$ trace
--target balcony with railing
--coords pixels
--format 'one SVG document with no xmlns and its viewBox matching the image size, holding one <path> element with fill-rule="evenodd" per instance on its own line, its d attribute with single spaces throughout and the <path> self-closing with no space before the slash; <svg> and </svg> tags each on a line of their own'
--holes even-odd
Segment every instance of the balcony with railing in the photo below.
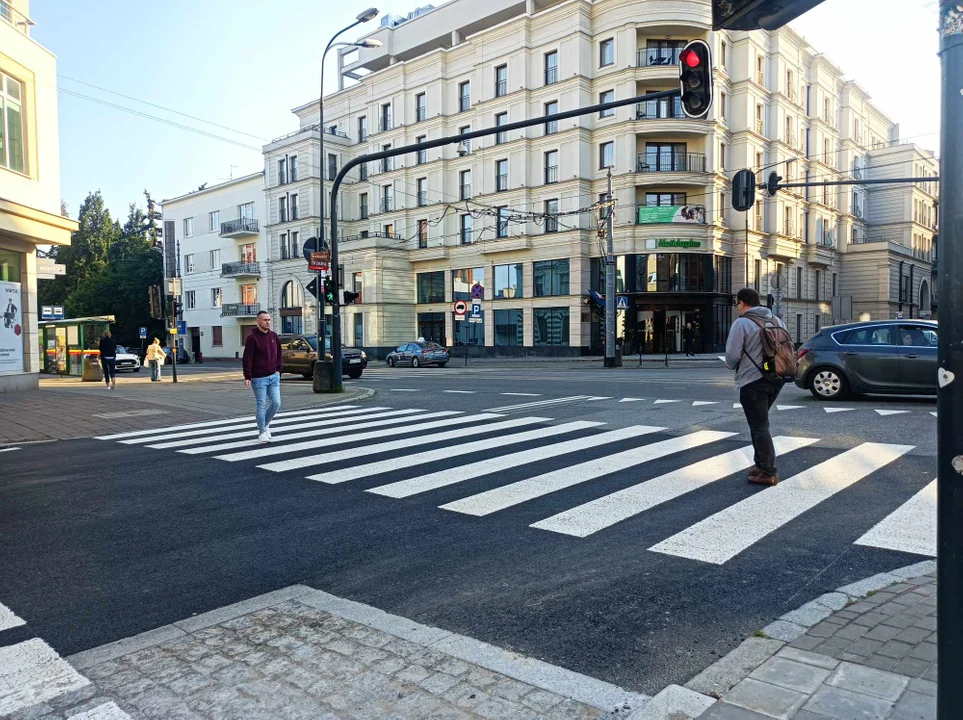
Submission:
<svg viewBox="0 0 963 720">
<path fill-rule="evenodd" d="M 463 183 L 460 188 L 459 196 L 460 200 L 467 200 L 473 198 L 472 191 L 472 183 Z"/>
<path fill-rule="evenodd" d="M 221 270 L 221 277 L 227 278 L 252 277 L 260 277 L 261 271 L 259 262 L 243 262 L 222 263 Z"/>
<path fill-rule="evenodd" d="M 420 105 L 416 107 L 416 121 L 419 122 L 426 120 L 427 116 L 427 110 L 425 105 Z"/>
<path fill-rule="evenodd" d="M 23 34 L 29 37 L 30 33 L 30 27 L 37 24 L 15 8 L 12 3 L 5 0 L 0 0 L 0 20 L 5 22 Z"/>
<path fill-rule="evenodd" d="M 496 176 L 496 192 L 508 191 L 508 174 L 501 174 Z"/>
<path fill-rule="evenodd" d="M 420 208 L 428 205 L 428 192 L 423 190 L 417 192 L 417 204 Z"/>
<path fill-rule="evenodd" d="M 381 158 L 379 165 L 379 172 L 384 173 L 389 172 L 393 170 L 393 158 L 390 157 L 386 158 Z"/>
<path fill-rule="evenodd" d="M 254 317 L 260 312 L 261 308 L 259 303 L 250 304 L 236 303 L 230 303 L 221 305 L 221 317 Z"/>
<path fill-rule="evenodd" d="M 324 132 L 325 134 L 344 139 L 350 139 L 347 133 L 335 126 L 325 127 Z"/>
<path fill-rule="evenodd" d="M 221 227 L 219 235 L 222 237 L 239 237 L 259 234 L 259 229 L 258 220 L 251 218 L 240 218 L 221 223 Z"/>
<path fill-rule="evenodd" d="M 383 132 L 392 129 L 392 119 L 390 115 L 385 116 L 380 116 L 378 123 L 378 131 Z"/>
<path fill-rule="evenodd" d="M 545 184 L 552 184 L 558 182 L 558 166 L 547 166 L 545 169 L 545 178 L 544 180 Z"/>
<path fill-rule="evenodd" d="M 500 80 L 495 82 L 495 97 L 501 97 L 507 95 L 507 80 Z"/>
<path fill-rule="evenodd" d="M 470 95 L 459 95 L 459 112 L 464 112 L 470 110 L 471 104 Z"/>
<path fill-rule="evenodd" d="M 554 84 L 558 82 L 558 67 L 550 67 L 545 70 L 544 84 L 549 85 Z"/>
<path fill-rule="evenodd" d="M 671 151 L 653 151 L 637 155 L 637 163 L 636 172 L 643 173 L 677 172 L 700 173 L 706 173 L 706 159 L 703 153 L 683 153 Z"/>
<path fill-rule="evenodd" d="M 393 198 L 389 197 L 385 198 L 382 198 L 380 202 L 380 212 L 392 212 L 394 208 L 393 205 Z"/>
<path fill-rule="evenodd" d="M 340 242 L 353 242 L 368 239 L 385 239 L 395 241 L 401 241 L 404 239 L 399 233 L 389 233 L 382 230 L 374 230 L 364 234 L 360 234 L 342 237 Z"/>
<path fill-rule="evenodd" d="M 637 67 L 670 67 L 677 70 L 679 63 L 679 56 L 683 47 L 653 47 L 641 48 L 637 50 Z"/>
</svg>

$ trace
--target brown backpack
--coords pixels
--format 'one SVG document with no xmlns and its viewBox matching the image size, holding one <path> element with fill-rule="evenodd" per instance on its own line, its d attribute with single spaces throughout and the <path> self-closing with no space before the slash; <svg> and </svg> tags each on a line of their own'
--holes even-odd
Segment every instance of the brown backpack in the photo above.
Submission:
<svg viewBox="0 0 963 720">
<path fill-rule="evenodd" d="M 759 333 L 762 349 L 762 365 L 757 364 L 750 356 L 750 359 L 767 381 L 778 384 L 793 381 L 798 371 L 798 367 L 795 349 L 791 336 L 786 328 L 777 323 L 769 326 L 770 320 L 752 315 L 747 314 L 742 316 L 750 320 L 759 327 Z"/>
</svg>

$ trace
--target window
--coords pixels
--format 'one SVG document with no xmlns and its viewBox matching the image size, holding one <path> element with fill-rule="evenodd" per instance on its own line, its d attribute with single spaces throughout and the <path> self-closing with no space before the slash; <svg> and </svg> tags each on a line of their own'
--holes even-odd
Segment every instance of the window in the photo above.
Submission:
<svg viewBox="0 0 963 720">
<path fill-rule="evenodd" d="M 545 85 L 555 84 L 558 80 L 558 55 L 557 51 L 552 51 L 544 55 L 545 61 L 545 76 L 544 81 Z"/>
<path fill-rule="evenodd" d="M 469 213 L 460 215 L 460 240 L 463 245 L 471 244 L 473 241 L 473 216 Z"/>
<path fill-rule="evenodd" d="M 417 221 L 418 239 L 418 248 L 428 248 L 429 232 L 428 219 L 420 219 Z"/>
<path fill-rule="evenodd" d="M 367 120 L 366 116 L 362 116 L 357 119 L 358 139 L 360 143 L 366 141 L 368 134 Z"/>
<path fill-rule="evenodd" d="M 727 44 L 725 41 L 721 41 L 720 46 L 720 64 L 722 68 L 727 68 Z"/>
<path fill-rule="evenodd" d="M 802 314 L 796 313 L 796 344 L 802 344 L 803 317 Z"/>
<path fill-rule="evenodd" d="M 859 328 L 849 331 L 834 334 L 834 339 L 841 344 L 846 345 L 891 345 L 895 344 L 893 334 L 890 326 L 872 326 Z"/>
<path fill-rule="evenodd" d="M 420 149 L 416 151 L 416 164 L 420 165 L 427 162 L 427 150 Z M 415 143 L 424 143 L 428 136 L 419 136 L 415 138 Z"/>
<path fill-rule="evenodd" d="M 459 110 L 461 112 L 469 110 L 471 106 L 470 93 L 470 81 L 465 81 L 458 84 Z"/>
<path fill-rule="evenodd" d="M 899 332 L 901 343 L 904 347 L 931 347 L 936 348 L 938 345 L 938 332 L 930 327 L 913 325 L 900 325 Z"/>
<path fill-rule="evenodd" d="M 254 202 L 242 204 L 238 206 L 238 218 L 245 220 L 254 220 Z"/>
<path fill-rule="evenodd" d="M 256 243 L 248 243 L 240 246 L 240 261 L 247 264 L 253 263 L 257 261 L 256 247 Z"/>
<path fill-rule="evenodd" d="M 836 298 L 837 294 L 837 273 L 832 273 L 832 281 L 831 279 L 832 285 L 831 284 L 832 291 L 832 297 Z"/>
<path fill-rule="evenodd" d="M 500 97 L 507 94 L 507 65 L 502 65 L 495 68 L 495 97 Z"/>
<path fill-rule="evenodd" d="M 288 161 L 290 177 L 291 182 L 299 181 L 298 166 L 298 159 L 296 155 L 292 155 L 294 156 L 289 156 Z"/>
<path fill-rule="evenodd" d="M 499 238 L 503 238 L 508 237 L 508 208 L 504 206 L 497 208 L 496 229 L 496 236 Z"/>
<path fill-rule="evenodd" d="M 614 64 L 614 40 L 610 38 L 601 42 L 599 46 L 599 63 L 600 67 L 603 67 Z"/>
<path fill-rule="evenodd" d="M 213 211 L 209 213 L 209 232 L 219 232 L 220 228 L 220 224 L 219 211 Z"/>
<path fill-rule="evenodd" d="M 211 288 L 211 307 L 218 308 L 222 306 L 222 288 L 217 287 L 215 288 Z"/>
<path fill-rule="evenodd" d="M 569 308 L 537 308 L 533 310 L 534 324 L 534 346 L 569 346 Z"/>
<path fill-rule="evenodd" d="M 257 285 L 253 284 L 246 284 L 241 286 L 240 290 L 241 300 L 242 304 L 249 305 L 256 305 L 258 301 Z"/>
<path fill-rule="evenodd" d="M 186 238 L 194 236 L 193 225 L 193 217 L 183 218 L 183 236 Z"/>
<path fill-rule="evenodd" d="M 719 150 L 719 167 L 720 171 L 725 171 L 726 165 L 726 147 L 725 143 L 720 143 Z"/>
<path fill-rule="evenodd" d="M 550 120 L 545 123 L 545 135 L 553 134 L 558 131 L 558 122 L 554 120 Z M 553 115 L 558 113 L 558 101 L 552 101 L 545 104 L 545 115 Z"/>
<path fill-rule="evenodd" d="M 364 343 L 363 339 L 364 335 L 363 330 L 363 313 L 356 313 L 354 316 L 354 343 L 356 347 L 361 347 Z"/>
<path fill-rule="evenodd" d="M 383 186 L 382 192 L 382 203 L 381 212 L 389 212 L 393 210 L 393 186 L 391 184 Z"/>
<path fill-rule="evenodd" d="M 516 264 L 500 265 L 494 267 L 494 295 L 495 299 L 514 299 L 523 297 L 523 266 L 520 262 Z"/>
<path fill-rule="evenodd" d="M 821 316 L 818 314 L 814 314 L 814 334 L 819 334 L 821 327 Z"/>
<path fill-rule="evenodd" d="M 614 90 L 607 90 L 599 94 L 599 104 L 609 103 L 615 101 Z M 611 108 L 606 110 L 601 110 L 599 114 L 599 118 L 613 117 L 615 113 L 615 109 Z"/>
<path fill-rule="evenodd" d="M 727 119 L 727 97 L 725 92 L 720 92 L 720 119 L 725 123 Z"/>
<path fill-rule="evenodd" d="M 545 184 L 549 184 L 558 182 L 558 151 L 556 150 L 545 152 L 544 157 L 544 180 Z"/>
<path fill-rule="evenodd" d="M 452 301 L 463 300 L 471 302 L 470 290 L 477 283 L 484 287 L 485 283 L 484 268 L 480 267 L 452 270 Z"/>
<path fill-rule="evenodd" d="M 686 43 L 684 41 L 672 40 L 648 40 L 646 49 L 643 51 L 639 50 L 639 66 L 645 65 L 653 66 L 678 65 L 680 53 Z"/>
<path fill-rule="evenodd" d="M 327 157 L 327 180 L 335 180 L 338 170 L 337 154 L 329 153 Z"/>
<path fill-rule="evenodd" d="M 756 82 L 760 85 L 765 85 L 765 74 L 764 70 L 765 66 L 765 58 L 759 54 L 756 59 Z"/>
<path fill-rule="evenodd" d="M 220 258 L 220 249 L 210 250 L 210 265 L 212 270 L 216 270 L 220 268 L 221 263 Z"/>
<path fill-rule="evenodd" d="M 194 254 L 186 254 L 184 257 L 184 270 L 185 274 L 191 274 L 195 272 L 195 263 Z"/>
<path fill-rule="evenodd" d="M 564 260 L 538 261 L 533 263 L 533 273 L 534 297 L 569 295 L 569 260 Z"/>
<path fill-rule="evenodd" d="M 459 198 L 462 200 L 466 200 L 472 198 L 472 180 L 471 169 L 459 172 Z"/>
<path fill-rule="evenodd" d="M 558 199 L 550 199 L 545 201 L 544 206 L 544 229 L 545 233 L 553 233 L 558 231 L 558 214 L 559 208 Z"/>
<path fill-rule="evenodd" d="M 471 139 L 466 139 L 462 141 L 461 140 L 460 145 L 461 151 L 467 154 L 471 152 Z M 464 135 L 471 132 L 471 126 L 464 126 L 459 129 L 459 135 Z"/>
<path fill-rule="evenodd" d="M 23 86 L 19 81 L 8 75 L 0 73 L 0 166 L 21 173 L 26 173 L 23 127 Z"/>
<path fill-rule="evenodd" d="M 419 178 L 416 182 L 417 204 L 421 207 L 426 206 L 428 202 L 427 182 L 426 178 Z"/>
<path fill-rule="evenodd" d="M 222 326 L 212 326 L 212 346 L 217 347 L 221 347 L 223 344 L 223 330 Z"/>
<path fill-rule="evenodd" d="M 499 127 L 508 124 L 508 113 L 506 112 L 495 114 L 495 125 Z M 495 143 L 496 145 L 504 143 L 507 141 L 507 132 L 501 131 L 497 133 Z"/>
<path fill-rule="evenodd" d="M 762 104 L 757 104 L 756 109 L 756 125 L 755 129 L 758 135 L 764 135 L 764 109 Z"/>
<path fill-rule="evenodd" d="M 508 190 L 508 159 L 497 160 L 495 164 L 496 191 L 504 191 Z"/>
<path fill-rule="evenodd" d="M 523 311 L 520 309 L 496 310 L 494 312 L 495 333 L 494 342 L 495 346 L 524 346 L 524 334 Z"/>
<path fill-rule="evenodd" d="M 290 258 L 297 258 L 302 252 L 299 239 L 299 231 L 290 231 Z"/>
<path fill-rule="evenodd" d="M 288 182 L 287 173 L 287 158 L 281 158 L 277 160 L 278 168 L 278 184 L 283 185 Z"/>
<path fill-rule="evenodd" d="M 379 131 L 385 131 L 391 129 L 392 120 L 391 109 L 391 103 L 386 103 L 381 105 L 381 110 L 379 120 Z"/>
<path fill-rule="evenodd" d="M 368 219 L 369 215 L 368 193 L 361 193 L 359 196 L 359 211 L 361 220 Z"/>
<path fill-rule="evenodd" d="M 816 270 L 814 273 L 815 297 L 815 300 L 819 301 L 821 298 L 822 286 L 821 288 L 822 276 L 821 271 Z"/>
<path fill-rule="evenodd" d="M 755 156 L 756 162 L 756 167 L 757 169 L 761 169 L 763 165 L 763 154 L 759 152 L 757 152 Z"/>
<path fill-rule="evenodd" d="M 299 211 L 298 194 L 291 194 L 289 197 L 290 219 L 293 220 L 299 220 Z"/>
<path fill-rule="evenodd" d="M 280 196 L 278 199 L 278 214 L 279 222 L 283 223 L 287 221 L 288 217 L 287 206 L 288 200 L 287 196 Z"/>
<path fill-rule="evenodd" d="M 358 166 L 359 174 L 359 180 L 363 182 L 368 180 L 368 163 L 362 163 Z"/>
<path fill-rule="evenodd" d="M 686 205 L 686 193 L 671 193 L 667 192 L 663 193 L 654 192 L 646 193 L 645 199 L 646 201 L 645 205 L 650 207 L 667 206 L 681 206 Z"/>
<path fill-rule="evenodd" d="M 416 95 L 415 99 L 416 121 L 423 121 L 427 118 L 426 93 L 420 93 Z"/>
<path fill-rule="evenodd" d="M 804 282 L 803 267 L 796 267 L 796 296 L 799 300 L 804 298 Z"/>
<path fill-rule="evenodd" d="M 761 278 L 762 274 L 761 265 L 761 260 L 757 259 L 754 262 L 754 271 L 753 286 L 756 291 L 759 292 L 761 291 Z"/>
<path fill-rule="evenodd" d="M 184 292 L 185 301 L 185 305 L 186 309 L 191 310 L 196 309 L 196 291 L 192 290 L 189 290 Z"/>
<path fill-rule="evenodd" d="M 604 169 L 614 165 L 614 141 L 608 141 L 610 142 L 602 143 L 599 147 L 599 168 Z"/>
<path fill-rule="evenodd" d="M 437 272 L 419 273 L 417 276 L 417 302 L 422 304 L 429 303 L 440 303 L 445 301 L 445 271 L 435 271 Z"/>
</svg>

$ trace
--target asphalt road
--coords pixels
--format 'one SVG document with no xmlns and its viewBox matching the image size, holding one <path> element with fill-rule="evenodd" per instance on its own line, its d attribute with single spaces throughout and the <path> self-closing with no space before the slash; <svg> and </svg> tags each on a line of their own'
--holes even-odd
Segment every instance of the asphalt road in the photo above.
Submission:
<svg viewBox="0 0 963 720">
<path fill-rule="evenodd" d="M 604 369 L 578 364 L 478 365 L 472 368 L 369 369 L 358 383 L 377 389 L 377 396 L 351 410 L 278 418 L 273 446 L 250 446 L 249 429 L 222 424 L 119 439 L 65 441 L 3 454 L 0 490 L 0 599 L 63 656 L 291 584 L 302 583 L 645 692 L 686 680 L 777 616 L 845 583 L 926 558 L 917 529 L 920 492 L 935 478 L 935 401 L 922 399 L 860 398 L 837 404 L 822 403 L 794 387 L 785 388 L 772 417 L 773 433 L 796 445 L 779 460 L 782 483 L 776 490 L 748 486 L 738 463 L 749 437 L 728 372 L 711 365 L 680 369 Z M 856 543 L 884 518 L 889 518 L 864 545 Z M 0 645 L 20 638 L 0 632 Z M 257 457 L 225 457 L 253 449 Z"/>
</svg>

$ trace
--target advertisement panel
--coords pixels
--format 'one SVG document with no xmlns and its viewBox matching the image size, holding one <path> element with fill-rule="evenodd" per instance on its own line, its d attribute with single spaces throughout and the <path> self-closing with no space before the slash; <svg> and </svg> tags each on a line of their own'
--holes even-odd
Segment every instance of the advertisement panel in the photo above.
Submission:
<svg viewBox="0 0 963 720">
<path fill-rule="evenodd" d="M 706 218 L 705 207 L 692 205 L 674 206 L 639 206 L 638 211 L 638 224 L 670 223 L 683 223 L 706 224 Z"/>
<path fill-rule="evenodd" d="M 24 354 L 23 321 L 20 283 L 0 282 L 0 309 L 3 313 L 3 320 L 0 324 L 0 374 L 24 372 Z"/>
</svg>

